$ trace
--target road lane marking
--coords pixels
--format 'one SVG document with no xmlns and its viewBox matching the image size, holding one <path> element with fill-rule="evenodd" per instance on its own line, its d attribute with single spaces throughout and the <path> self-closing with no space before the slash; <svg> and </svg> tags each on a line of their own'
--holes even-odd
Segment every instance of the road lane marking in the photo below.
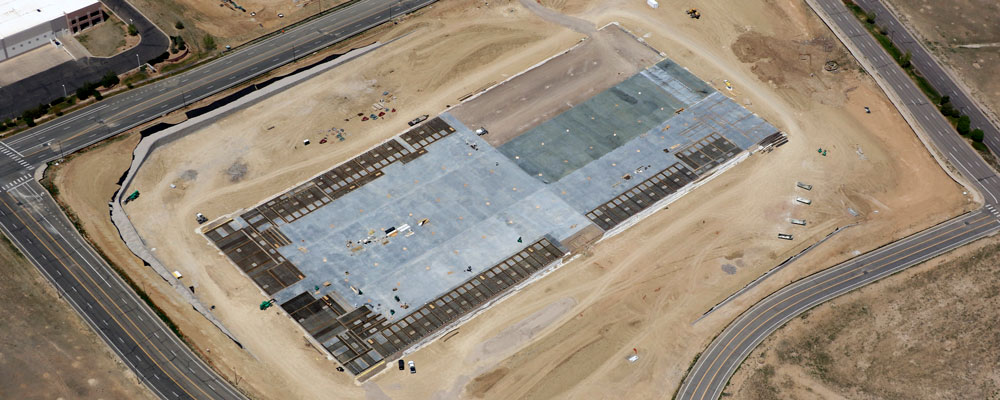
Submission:
<svg viewBox="0 0 1000 400">
<path fill-rule="evenodd" d="M 808 309 L 819 305 L 831 299 L 842 295 L 871 283 L 873 283 L 887 276 L 910 267 L 889 267 L 873 275 L 872 279 L 867 281 L 863 280 L 851 284 L 844 288 L 836 290 L 825 295 L 813 303 L 802 306 L 789 314 L 794 315 L 798 315 Z M 986 231 L 969 238 L 965 243 L 960 242 L 947 246 L 941 250 L 939 254 L 945 254 L 957 248 L 985 237 L 990 232 Z M 918 265 L 938 255 L 930 254 L 917 259 L 911 266 Z M 740 352 L 739 359 L 745 359 L 749 354 L 759 343 L 759 342 L 753 346 Z M 726 368 L 726 375 L 732 375 L 739 364 L 735 364 Z M 767 332 L 762 335 L 765 337 L 780 328 L 780 325 L 773 329 L 767 328 Z M 781 310 L 782 314 L 793 307 L 791 306 Z M 713 392 L 718 392 L 718 388 Z"/>
<path fill-rule="evenodd" d="M 713 359 L 708 366 L 710 371 L 715 364 L 715 361 L 721 359 L 721 353 L 725 351 L 736 338 L 740 337 L 743 331 L 752 325 L 752 323 L 764 315 L 772 309 L 785 302 L 790 297 L 786 297 L 757 314 L 754 318 L 746 322 L 745 326 L 738 331 L 732 337 L 720 351 L 720 356 Z M 880 262 L 888 258 L 909 250 L 919 245 L 922 245 L 930 241 L 960 229 L 967 228 L 964 224 L 949 230 L 941 234 L 935 235 L 930 238 L 921 241 L 906 247 L 901 250 L 890 253 L 876 260 L 865 263 L 869 265 Z M 816 288 L 851 272 L 852 271 L 848 271 L 824 280 L 818 283 L 809 285 L 797 291 L 798 294 Z M 847 260 L 839 266 L 846 269 L 850 266 L 862 262 L 860 259 Z M 705 376 L 703 376 L 694 387 L 695 392 L 700 388 Z M 816 277 L 833 268 L 837 268 L 838 266 L 834 266 L 829 269 L 820 272 L 812 277 Z M 709 382 L 713 381 L 720 371 L 716 371 L 709 380 Z M 746 337 L 737 344 L 737 347 L 741 346 L 747 339 Z M 763 322 L 766 323 L 772 319 L 777 315 L 773 315 Z M 988 218 L 988 216 L 972 222 L 978 222 Z M 802 282 L 807 282 L 811 278 L 807 277 Z M 911 237 L 915 239 L 918 234 Z M 800 300 L 792 305 L 802 301 Z M 766 298 L 761 301 L 766 301 Z M 704 393 L 701 397 L 704 398 Z"/>
<path fill-rule="evenodd" d="M 28 231 L 32 236 L 39 240 L 39 243 L 48 250 L 51 254 L 56 255 L 55 251 L 44 242 L 35 230 L 31 228 L 21 216 L 17 214 L 11 206 L 4 200 L 0 197 L 0 202 L 3 206 L 11 211 L 14 215 Z M 101 307 L 118 325 L 122 327 L 122 331 L 132 339 L 132 340 L 143 353 L 161 370 L 166 371 L 159 364 L 146 350 L 134 336 L 126 329 L 124 327 L 112 313 L 102 304 L 98 303 Z M 64 261 L 58 257 L 55 259 L 70 273 L 80 286 L 84 288 L 88 292 L 92 298 L 97 299 L 98 297 L 91 292 L 88 286 L 84 285 L 82 280 L 66 265 Z M 69 257 L 69 254 L 46 230 L 44 235 L 48 236 L 61 251 Z M 44 230 L 44 226 L 41 225 L 31 214 L 26 212 L 25 215 L 33 221 L 37 225 Z M 184 387 L 178 383 L 178 382 L 168 375 L 168 377 L 183 391 L 192 397 L 190 393 L 188 393 Z M 128 315 L 121 311 L 120 307 L 118 307 L 116 303 L 111 303 L 115 305 L 126 319 L 129 319 Z M 145 335 L 140 328 L 132 321 L 132 326 L 139 330 L 139 333 Z M 70 256 L 69 259 L 73 261 L 78 267 L 82 267 L 77 261 Z M 182 374 L 181 375 L 194 385 L 194 382 L 186 375 Z M 171 362 L 169 363 L 176 369 L 178 367 Z M 201 390 L 201 388 L 195 384 L 195 387 Z M 132 354 L 138 360 L 138 356 Z M 73 288 L 75 292 L 76 290 L 75 285 Z M 158 348 L 154 346 L 154 349 L 159 350 Z M 106 324 L 107 324 L 106 320 L 102 320 Z M 107 296 L 106 292 L 105 294 L 106 298 Z M 177 372 L 180 372 L 179 368 Z M 202 390 L 203 394 L 205 392 Z"/>
<path fill-rule="evenodd" d="M 24 157 L 21 153 L 14 149 L 10 146 L 4 142 L 0 142 L 4 147 L 15 154 L 19 157 L 23 158 Z"/>
</svg>

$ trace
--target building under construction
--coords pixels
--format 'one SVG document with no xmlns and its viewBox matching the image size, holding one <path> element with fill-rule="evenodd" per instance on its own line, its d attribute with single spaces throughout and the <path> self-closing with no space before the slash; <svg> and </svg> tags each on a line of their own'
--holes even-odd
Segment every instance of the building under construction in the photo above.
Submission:
<svg viewBox="0 0 1000 400">
<path fill-rule="evenodd" d="M 364 379 L 420 342 L 431 339 L 476 310 L 555 265 L 578 246 L 617 231 L 688 192 L 692 187 L 744 158 L 778 130 L 668 59 L 662 61 L 496 147 L 449 112 L 434 117 L 354 158 L 248 210 L 205 228 L 204 234 L 312 337 L 317 345 L 326 349 L 346 370 Z"/>
</svg>

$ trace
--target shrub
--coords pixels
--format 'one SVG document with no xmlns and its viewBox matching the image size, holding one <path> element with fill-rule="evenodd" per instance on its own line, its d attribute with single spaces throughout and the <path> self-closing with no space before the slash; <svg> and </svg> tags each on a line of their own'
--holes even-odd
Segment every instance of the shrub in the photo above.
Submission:
<svg viewBox="0 0 1000 400">
<path fill-rule="evenodd" d="M 138 35 L 138 31 L 135 25 L 133 24 L 129 24 L 127 29 L 130 36 L 134 36 Z"/>
<path fill-rule="evenodd" d="M 950 96 L 946 95 L 945 95 L 940 98 L 939 104 L 943 106 L 944 105 L 950 103 Z"/>
<path fill-rule="evenodd" d="M 980 142 L 973 142 L 972 144 L 973 148 L 981 152 L 989 152 L 988 148 L 984 143 Z"/>
<path fill-rule="evenodd" d="M 36 126 L 36 124 L 33 118 L 29 118 L 25 120 L 25 121 L 28 127 L 32 127 Z"/>
<path fill-rule="evenodd" d="M 214 37 L 208 34 L 207 33 L 204 37 L 202 42 L 203 46 L 206 50 L 212 50 L 216 49 L 217 46 Z"/>
<path fill-rule="evenodd" d="M 148 63 L 152 65 L 162 62 L 168 59 L 169 57 L 169 52 L 165 52 L 149 61 Z M 141 72 L 146 72 L 145 65 L 142 66 L 144 67 L 140 68 Z"/>
<path fill-rule="evenodd" d="M 50 106 L 54 106 L 61 103 L 65 101 L 67 99 L 64 97 L 59 97 L 50 102 Z"/>
<path fill-rule="evenodd" d="M 176 21 L 174 26 L 175 26 L 176 29 L 180 30 L 184 29 L 184 26 L 182 22 L 180 21 Z"/>
<path fill-rule="evenodd" d="M 875 23 L 876 15 L 874 12 L 869 12 L 865 14 L 866 18 L 865 21 L 866 22 L 869 24 L 873 24 Z"/>
<path fill-rule="evenodd" d="M 975 142 L 982 143 L 984 139 L 984 132 L 980 129 L 973 129 L 970 134 L 970 138 Z"/>
<path fill-rule="evenodd" d="M 99 101 L 103 99 L 103 95 L 98 91 L 94 90 L 93 93 L 95 100 Z"/>
<path fill-rule="evenodd" d="M 902 68 L 907 69 L 911 67 L 912 66 L 911 61 L 911 54 L 910 52 L 906 52 L 901 58 L 900 60 L 900 64 Z"/>
<path fill-rule="evenodd" d="M 970 133 L 970 118 L 965 115 L 961 115 L 958 120 L 956 128 L 958 132 L 962 135 L 966 135 Z"/>
</svg>

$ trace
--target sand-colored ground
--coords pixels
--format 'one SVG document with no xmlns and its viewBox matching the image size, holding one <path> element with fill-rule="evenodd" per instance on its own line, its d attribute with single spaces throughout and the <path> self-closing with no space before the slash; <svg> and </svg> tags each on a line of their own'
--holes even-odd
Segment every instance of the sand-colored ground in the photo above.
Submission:
<svg viewBox="0 0 1000 400">
<path fill-rule="evenodd" d="M 130 0 L 131 4 L 139 10 L 157 26 L 171 36 L 180 35 L 184 37 L 186 42 L 196 50 L 204 50 L 202 43 L 203 37 L 207 34 L 216 38 L 217 45 L 220 49 L 225 45 L 235 46 L 286 26 L 319 12 L 321 8 L 325 10 L 347 2 L 347 0 L 250 0 L 234 1 L 237 5 L 244 8 L 245 12 L 236 8 L 227 0 Z M 178 21 L 183 25 L 181 29 L 175 28 Z"/>
<path fill-rule="evenodd" d="M 1000 288 L 996 266 L 1000 259 L 1000 239 L 990 237 L 818 307 L 802 317 L 792 321 L 770 337 L 748 357 L 725 391 L 735 399 L 823 399 L 862 398 L 896 399 L 995 398 L 1000 391 L 1000 374 L 995 367 L 1000 360 L 1000 339 L 995 332 Z"/>
<path fill-rule="evenodd" d="M 997 66 L 1000 65 L 1000 4 L 992 0 L 955 0 L 944 2 L 929 0 L 889 0 L 890 4 L 901 13 L 905 23 L 919 35 L 937 58 L 948 65 L 981 102 L 991 109 L 994 115 L 1000 114 L 1000 80 L 996 79 Z"/>
<path fill-rule="evenodd" d="M 0 356 L 0 398 L 9 399 L 154 399 L 153 395 L 137 381 L 135 376 L 83 321 L 58 294 L 48 281 L 23 257 L 15 253 L 7 238 L 3 236 L 0 246 L 0 301 L 3 305 L 3 322 L 0 326 L 0 335 L 3 339 Z"/>
<path fill-rule="evenodd" d="M 499 146 L 597 94 L 617 84 L 638 72 L 648 67 L 660 58 L 656 52 L 630 37 L 627 33 L 612 24 L 604 29 L 585 31 L 588 39 L 570 51 L 523 74 L 520 79 L 505 82 L 480 95 L 477 101 L 467 103 L 455 108 L 452 114 L 471 127 L 487 127 L 492 133 L 484 138 L 493 146 Z M 524 85 L 524 80 L 546 82 L 541 86 Z"/>
<path fill-rule="evenodd" d="M 403 130 L 408 119 L 420 114 L 435 114 L 464 95 L 512 75 L 573 45 L 583 35 L 535 17 L 517 2 L 494 2 L 479 8 L 445 0 L 385 35 L 413 34 L 296 88 L 238 113 L 153 155 L 135 182 L 143 197 L 127 207 L 140 231 L 166 264 L 181 271 L 203 301 L 217 306 L 216 313 L 248 347 L 241 352 L 188 307 L 169 302 L 163 306 L 199 348 L 211 348 L 210 361 L 243 388 L 260 397 L 429 398 L 642 398 L 670 396 L 693 358 L 721 328 L 749 304 L 795 278 L 950 217 L 971 206 L 959 187 L 947 178 L 870 79 L 855 68 L 843 49 L 808 8 L 796 1 L 749 0 L 738 5 L 696 1 L 704 16 L 695 22 L 678 7 L 646 8 L 643 3 L 613 0 L 554 4 L 599 26 L 615 20 L 717 88 L 725 78 L 735 84 L 734 99 L 791 134 L 791 142 L 772 153 L 755 156 L 632 229 L 587 251 L 583 256 L 466 323 L 457 332 L 407 357 L 418 364 L 417 376 L 390 370 L 359 386 L 307 343 L 297 325 L 278 311 L 259 312 L 260 291 L 196 232 L 195 211 L 211 217 L 254 204 Z M 691 324 L 701 313 L 783 259 L 840 226 L 855 222 L 846 208 L 860 211 L 862 224 L 844 232 L 697 325 Z M 119 173 L 112 180 L 88 185 L 66 179 L 63 191 L 72 208 L 93 208 L 92 215 L 106 218 L 106 206 L 85 199 L 109 197 Z M 398 112 L 383 120 L 362 122 L 356 117 L 386 92 Z M 796 180 L 814 183 L 812 207 L 795 205 Z M 347 141 L 317 144 L 325 131 L 334 127 L 346 129 Z M 108 158 L 90 153 L 70 163 L 99 159 L 73 171 L 109 165 Z M 834 58 L 846 67 L 837 75 L 821 71 L 825 60 Z M 775 231 L 795 230 L 796 242 L 776 241 Z M 810 220 L 807 228 L 790 228 L 789 216 Z M 168 294 L 172 291 L 155 278 L 149 290 Z M 641 361 L 629 365 L 624 358 L 636 347 Z M 830 150 L 825 158 L 815 153 L 818 146 Z M 722 269 L 727 264 L 737 267 L 733 274 Z M 101 247 L 122 246 L 108 240 Z M 308 137 L 314 145 L 300 145 Z"/>
</svg>

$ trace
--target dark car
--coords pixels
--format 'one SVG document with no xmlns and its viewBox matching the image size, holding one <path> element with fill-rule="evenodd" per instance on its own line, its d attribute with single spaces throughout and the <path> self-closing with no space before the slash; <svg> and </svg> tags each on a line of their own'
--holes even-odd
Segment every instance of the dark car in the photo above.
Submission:
<svg viewBox="0 0 1000 400">
<path fill-rule="evenodd" d="M 398 366 L 399 370 L 405 370 L 405 363 L 403 359 L 399 359 L 401 360 L 398 360 Z"/>
</svg>

